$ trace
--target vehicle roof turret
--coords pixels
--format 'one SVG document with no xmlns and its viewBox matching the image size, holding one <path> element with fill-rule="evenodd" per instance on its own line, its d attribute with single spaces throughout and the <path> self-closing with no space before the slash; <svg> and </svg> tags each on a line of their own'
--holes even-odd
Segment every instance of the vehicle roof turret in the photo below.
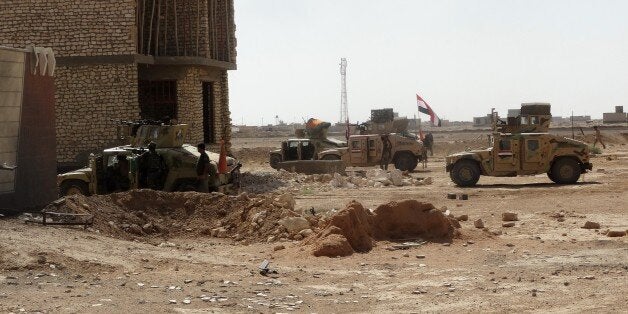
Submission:
<svg viewBox="0 0 628 314">
<path fill-rule="evenodd" d="M 119 121 L 120 127 L 119 132 L 122 138 L 128 138 L 129 144 L 133 147 L 147 147 L 150 142 L 154 142 L 157 148 L 172 148 L 181 147 L 188 136 L 188 130 L 189 128 L 187 124 L 172 124 L 169 118 L 162 120 L 147 120 Z"/>
<path fill-rule="evenodd" d="M 493 114 L 495 122 L 494 130 L 501 133 L 548 133 L 551 119 L 551 107 L 549 103 L 522 103 L 519 114 L 515 117 L 508 117 L 506 121 L 496 119 L 494 114 Z"/>
</svg>

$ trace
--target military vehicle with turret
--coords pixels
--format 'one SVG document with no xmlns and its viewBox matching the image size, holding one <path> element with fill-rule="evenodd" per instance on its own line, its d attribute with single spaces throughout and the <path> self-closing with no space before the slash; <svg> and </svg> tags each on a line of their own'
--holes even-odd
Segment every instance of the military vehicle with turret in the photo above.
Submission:
<svg viewBox="0 0 628 314">
<path fill-rule="evenodd" d="M 553 182 L 563 184 L 571 184 L 577 182 L 581 174 L 591 169 L 589 146 L 583 142 L 548 133 L 551 116 L 550 104 L 544 103 L 528 103 L 522 105 L 518 116 L 509 118 L 505 121 L 499 120 L 495 112 L 492 113 L 493 123 L 493 132 L 489 137 L 489 147 L 485 149 L 467 151 L 446 156 L 446 170 L 455 184 L 464 187 L 476 185 L 481 175 L 500 177 L 512 177 L 520 175 L 532 175 L 546 173 Z"/>
<path fill-rule="evenodd" d="M 289 139 L 281 143 L 281 148 L 271 151 L 269 157 L 270 166 L 275 169 L 282 169 L 290 171 L 309 174 L 318 173 L 344 173 L 346 166 L 339 158 L 335 159 L 330 159 L 320 158 L 320 152 L 335 148 L 346 147 L 346 142 L 328 137 L 327 133 L 331 123 L 311 118 L 306 123 L 305 129 L 297 129 L 296 134 L 297 138 Z"/>
<path fill-rule="evenodd" d="M 385 156 L 384 151 L 385 141 L 389 142 L 388 160 L 398 169 L 404 171 L 411 171 L 415 169 L 419 162 L 427 160 L 426 150 L 421 140 L 414 134 L 408 132 L 408 118 L 396 118 L 391 108 L 377 109 L 371 111 L 371 120 L 356 127 L 359 133 L 348 137 L 348 147 L 328 149 L 319 153 L 319 159 L 331 160 L 338 159 L 343 161 L 348 165 L 356 167 L 363 167 L 378 166 L 382 164 L 382 160 Z"/>
<path fill-rule="evenodd" d="M 317 119 L 309 119 L 304 130 L 297 130 L 297 138 L 282 142 L 282 148 L 270 152 L 270 164 L 272 168 L 305 173 L 330 173 L 337 172 L 342 173 L 346 167 L 367 167 L 380 165 L 384 154 L 384 141 L 388 141 L 390 145 L 389 160 L 397 169 L 410 171 L 416 169 L 418 162 L 427 158 L 422 143 L 416 135 L 407 132 L 408 122 L 407 118 L 393 119 L 391 108 L 390 115 L 382 118 L 382 110 L 372 110 L 372 120 L 357 127 L 360 134 L 349 135 L 348 139 L 349 143 L 327 137 L 327 133 L 331 124 Z"/>
<path fill-rule="evenodd" d="M 90 155 L 88 167 L 57 175 L 57 182 L 61 196 L 73 194 L 91 195 L 96 194 L 106 194 L 131 189 L 147 188 L 145 177 L 142 157 L 150 143 L 154 143 L 155 150 L 163 161 L 163 172 L 158 179 L 158 189 L 165 191 L 195 191 L 197 184 L 196 164 L 200 155 L 196 146 L 184 143 L 188 133 L 188 124 L 170 124 L 169 122 L 142 120 L 129 122 L 123 121 L 119 128 L 120 139 L 129 139 L 130 144 L 106 149 L 102 153 Z M 211 191 L 217 191 L 225 193 L 236 190 L 239 186 L 239 170 L 241 166 L 234 158 L 226 157 L 227 170 L 224 174 L 218 172 L 219 154 L 206 151 L 210 159 L 209 176 L 209 186 Z M 119 184 L 121 180 L 125 184 Z"/>
</svg>

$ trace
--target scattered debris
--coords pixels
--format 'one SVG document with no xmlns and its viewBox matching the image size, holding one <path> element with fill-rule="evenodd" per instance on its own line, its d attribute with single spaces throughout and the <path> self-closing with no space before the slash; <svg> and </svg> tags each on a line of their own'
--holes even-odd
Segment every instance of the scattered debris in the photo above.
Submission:
<svg viewBox="0 0 628 314">
<path fill-rule="evenodd" d="M 478 219 L 474 221 L 474 224 L 475 228 L 482 229 L 485 227 L 483 222 L 482 219 Z"/>
<path fill-rule="evenodd" d="M 626 230 L 609 230 L 606 235 L 609 237 L 621 237 L 626 236 Z"/>
<path fill-rule="evenodd" d="M 586 221 L 583 227 L 581 228 L 588 229 L 600 229 L 601 227 L 599 223 L 590 221 Z"/>
<path fill-rule="evenodd" d="M 515 213 L 509 212 L 505 212 L 503 213 L 502 214 L 502 221 L 518 221 L 518 215 Z"/>
<path fill-rule="evenodd" d="M 388 248 L 386 249 L 391 250 L 403 250 L 410 249 L 410 248 L 422 246 L 424 244 L 428 242 L 423 240 L 417 240 L 419 241 L 408 242 L 404 242 L 400 244 L 395 244 Z"/>
</svg>

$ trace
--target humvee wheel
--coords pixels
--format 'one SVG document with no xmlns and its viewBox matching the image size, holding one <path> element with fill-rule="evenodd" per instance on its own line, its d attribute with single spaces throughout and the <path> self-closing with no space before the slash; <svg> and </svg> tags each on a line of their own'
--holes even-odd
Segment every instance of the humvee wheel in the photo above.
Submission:
<svg viewBox="0 0 628 314">
<path fill-rule="evenodd" d="M 336 155 L 330 155 L 332 154 L 323 156 L 322 160 L 338 160 L 342 159 L 340 157 Z"/>
<path fill-rule="evenodd" d="M 66 180 L 61 183 L 60 188 L 60 196 L 76 195 L 77 194 L 85 195 L 89 195 L 89 191 L 88 188 L 87 183 L 84 182 L 79 180 Z"/>
<path fill-rule="evenodd" d="M 548 175 L 551 180 L 556 183 L 563 184 L 569 184 L 576 183 L 580 176 L 581 171 L 580 166 L 577 161 L 570 158 L 562 158 L 554 162 Z"/>
<path fill-rule="evenodd" d="M 270 157 L 269 162 L 270 166 L 274 169 L 277 169 L 278 167 L 278 165 L 282 160 L 281 156 L 276 154 L 271 154 Z"/>
<path fill-rule="evenodd" d="M 454 164 L 453 168 L 450 172 L 450 177 L 453 182 L 457 185 L 463 187 L 471 186 L 475 185 L 478 181 L 480 177 L 480 170 L 478 165 L 476 162 L 469 160 L 460 160 Z"/>
<path fill-rule="evenodd" d="M 417 167 L 418 163 L 418 159 L 414 155 L 410 153 L 404 152 L 405 153 L 401 153 L 395 158 L 394 163 L 395 168 L 402 171 L 411 171 L 415 169 Z"/>
</svg>

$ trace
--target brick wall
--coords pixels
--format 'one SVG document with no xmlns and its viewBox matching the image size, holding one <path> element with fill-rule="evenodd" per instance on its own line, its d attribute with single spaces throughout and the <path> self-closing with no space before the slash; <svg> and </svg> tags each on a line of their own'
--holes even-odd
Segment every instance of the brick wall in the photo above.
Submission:
<svg viewBox="0 0 628 314">
<path fill-rule="evenodd" d="M 0 45 L 22 48 L 29 44 L 51 47 L 57 57 L 130 55 L 137 53 L 138 22 L 140 18 L 136 11 L 136 0 L 0 0 L 0 17 L 2 24 L 0 31 Z M 118 144 L 116 123 L 110 122 L 109 118 L 134 119 L 139 118 L 138 89 L 138 64 L 58 65 L 55 78 L 55 102 L 57 149 L 57 161 L 63 164 L 84 163 L 90 152 L 95 152 L 112 145 Z M 181 17 L 178 21 L 180 40 L 188 40 L 186 49 L 196 51 L 196 28 L 199 24 L 199 56 L 215 58 L 235 63 L 235 27 L 233 17 L 233 0 L 177 0 L 178 9 Z M 220 71 L 191 67 L 184 67 L 185 75 L 178 83 L 179 121 L 191 124 L 191 143 L 202 140 L 202 80 L 205 71 Z M 223 139 L 223 131 L 227 129 L 226 140 L 230 140 L 228 100 L 227 71 L 222 71 L 219 79 L 214 78 L 214 103 L 216 139 Z M 196 14 L 198 2 L 202 11 L 209 13 L 210 5 L 217 16 L 211 26 L 209 14 Z M 173 38 L 173 23 L 169 21 L 167 36 L 170 50 Z M 229 56 L 219 58 L 218 54 L 212 54 L 212 46 L 223 46 L 221 54 Z M 163 1 L 165 11 L 168 2 L 173 9 L 174 1 Z M 160 27 L 165 28 L 165 17 L 160 22 Z M 169 55 L 177 55 L 168 49 Z M 161 51 L 167 51 L 164 45 Z"/>
<path fill-rule="evenodd" d="M 137 64 L 110 64 L 108 65 L 58 67 L 55 74 L 56 98 L 57 161 L 63 163 L 78 161 L 84 162 L 89 154 L 114 144 L 118 144 L 116 124 L 108 119 L 139 119 Z"/>
<path fill-rule="evenodd" d="M 0 19 L 2 23 L 0 30 L 0 45 L 21 48 L 29 44 L 51 47 L 57 56 L 75 56 L 131 54 L 136 52 L 135 5 L 135 0 L 119 0 L 113 1 L 87 0 L 3 0 L 0 3 Z"/>
<path fill-rule="evenodd" d="M 227 71 L 223 71 L 220 80 L 215 85 L 215 99 L 214 103 L 215 113 L 215 121 L 216 137 L 217 141 L 224 138 L 226 142 L 227 151 L 231 152 L 231 120 L 229 108 L 229 100 L 228 77 Z"/>
<path fill-rule="evenodd" d="M 190 125 L 190 135 L 188 141 L 193 144 L 203 141 L 203 110 L 202 106 L 203 100 L 203 82 L 201 78 L 209 75 L 204 69 L 191 67 L 186 69 L 185 77 L 177 81 L 178 121 Z M 213 128 L 217 142 L 224 138 L 227 143 L 227 148 L 230 149 L 231 132 L 228 90 L 228 76 L 227 71 L 222 71 L 218 76 L 218 80 L 213 82 L 214 95 L 213 100 L 214 115 L 213 119 L 214 123 Z"/>
<path fill-rule="evenodd" d="M 193 144 L 203 141 L 203 113 L 202 106 L 203 100 L 202 87 L 202 83 L 199 79 L 200 70 L 197 68 L 188 68 L 185 73 L 185 77 L 177 82 L 177 94 L 178 110 L 177 115 L 179 123 L 185 123 L 189 125 L 189 136 L 188 141 Z"/>
</svg>

